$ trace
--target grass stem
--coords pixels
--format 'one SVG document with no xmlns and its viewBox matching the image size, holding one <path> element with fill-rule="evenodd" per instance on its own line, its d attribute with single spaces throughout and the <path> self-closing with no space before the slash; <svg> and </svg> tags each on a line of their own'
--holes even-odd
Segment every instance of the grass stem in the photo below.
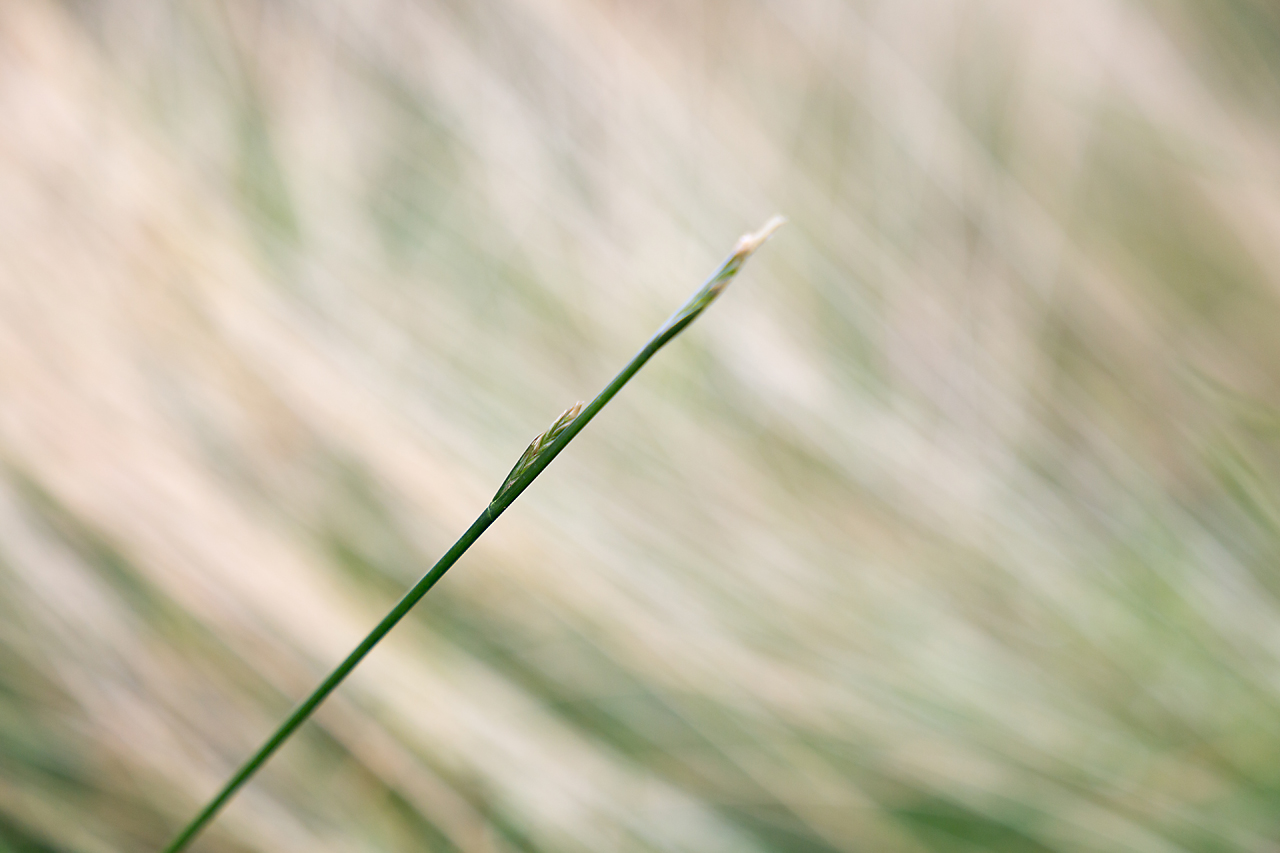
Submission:
<svg viewBox="0 0 1280 853">
<path fill-rule="evenodd" d="M 420 600 L 482 534 L 655 353 L 694 320 L 721 293 L 748 258 L 784 221 L 776 216 L 758 231 L 743 236 L 729 257 L 704 285 L 670 318 L 592 402 L 584 407 L 579 403 L 567 410 L 548 430 L 534 439 L 487 507 L 460 538 L 412 588 L 325 680 L 299 705 L 165 849 L 165 853 L 176 853 L 186 848 L 236 792 L 245 784 L 363 659 Z"/>
</svg>

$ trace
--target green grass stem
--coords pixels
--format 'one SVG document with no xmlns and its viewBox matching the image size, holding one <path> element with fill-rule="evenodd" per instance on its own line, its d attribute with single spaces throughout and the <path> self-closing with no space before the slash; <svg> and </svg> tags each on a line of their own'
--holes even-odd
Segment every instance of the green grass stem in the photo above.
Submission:
<svg viewBox="0 0 1280 853">
<path fill-rule="evenodd" d="M 570 407 L 547 431 L 535 438 L 499 489 L 493 500 L 460 538 L 412 588 L 325 680 L 299 705 L 165 849 L 165 853 L 176 853 L 186 848 L 224 806 L 363 659 L 419 601 L 482 534 L 657 351 L 689 325 L 718 296 L 738 272 L 745 261 L 784 221 L 776 216 L 762 228 L 741 238 L 729 257 L 704 285 L 672 316 L 590 404 Z"/>
</svg>

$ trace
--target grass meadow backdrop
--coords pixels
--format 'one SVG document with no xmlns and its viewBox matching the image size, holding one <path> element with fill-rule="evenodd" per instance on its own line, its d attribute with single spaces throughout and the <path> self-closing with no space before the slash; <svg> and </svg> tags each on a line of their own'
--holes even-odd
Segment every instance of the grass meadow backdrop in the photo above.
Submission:
<svg viewBox="0 0 1280 853">
<path fill-rule="evenodd" d="M 481 511 L 529 441 L 574 400 L 590 399 L 729 251 L 738 236 L 779 212 L 790 220 L 703 318 L 652 361 L 192 846 L 210 853 L 639 851 L 1273 853 L 1280 850 L 1280 12 L 1270 0 L 330 0 L 17 0 L 0 4 L 0 851 L 112 853 L 158 850 Z"/>
</svg>

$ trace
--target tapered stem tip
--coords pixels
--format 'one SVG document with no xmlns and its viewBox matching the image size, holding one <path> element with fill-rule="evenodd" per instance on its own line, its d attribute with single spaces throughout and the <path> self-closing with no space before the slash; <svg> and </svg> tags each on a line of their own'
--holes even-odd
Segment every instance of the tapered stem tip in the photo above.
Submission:
<svg viewBox="0 0 1280 853">
<path fill-rule="evenodd" d="M 775 215 L 758 230 L 744 235 L 739 240 L 734 249 L 734 255 L 743 258 L 753 253 L 780 227 L 786 222 L 785 218 L 779 215 Z"/>
</svg>

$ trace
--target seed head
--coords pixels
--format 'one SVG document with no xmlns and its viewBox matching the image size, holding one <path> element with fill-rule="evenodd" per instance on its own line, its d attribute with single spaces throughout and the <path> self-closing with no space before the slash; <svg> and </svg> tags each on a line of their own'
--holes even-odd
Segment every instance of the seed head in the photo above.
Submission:
<svg viewBox="0 0 1280 853">
<path fill-rule="evenodd" d="M 546 448 L 575 420 L 582 410 L 585 402 L 579 401 L 564 411 L 556 421 L 544 432 L 538 435 L 531 443 L 510 472 L 491 503 L 497 502 L 536 461 Z"/>
</svg>

